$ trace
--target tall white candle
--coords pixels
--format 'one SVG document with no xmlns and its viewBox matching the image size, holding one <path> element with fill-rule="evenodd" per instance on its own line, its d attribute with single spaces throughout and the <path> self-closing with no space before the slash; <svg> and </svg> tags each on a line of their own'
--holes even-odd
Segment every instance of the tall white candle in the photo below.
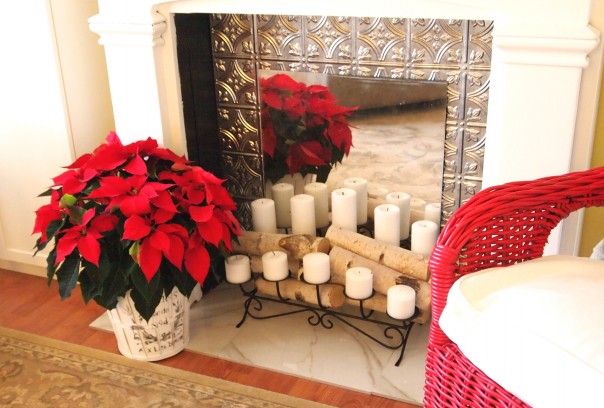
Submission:
<svg viewBox="0 0 604 408">
<path fill-rule="evenodd" d="M 439 203 L 429 203 L 425 205 L 424 214 L 424 219 L 426 220 L 435 222 L 438 225 L 440 225 L 441 215 L 441 204 Z"/>
<path fill-rule="evenodd" d="M 304 178 L 301 174 L 301 173 L 298 172 L 293 175 L 293 177 L 294 195 L 298 195 L 303 193 L 304 185 L 305 183 Z"/>
<path fill-rule="evenodd" d="M 265 198 L 262 198 L 252 201 L 251 206 L 253 231 L 262 232 L 275 233 L 277 232 L 275 202 L 271 199 Z"/>
<path fill-rule="evenodd" d="M 411 251 L 421 255 L 427 260 L 430 256 L 438 237 L 438 225 L 432 221 L 422 220 L 420 221 L 416 221 L 412 226 L 411 241 Z"/>
<path fill-rule="evenodd" d="M 248 256 L 244 255 L 237 254 L 226 258 L 225 262 L 226 280 L 230 283 L 234 284 L 238 284 L 246 282 L 251 279 L 250 260 Z"/>
<path fill-rule="evenodd" d="M 276 215 L 276 223 L 278 228 L 287 228 L 291 227 L 291 207 L 290 200 L 294 195 L 294 188 L 292 184 L 286 183 L 278 183 L 273 185 L 271 189 L 273 199 L 275 203 Z"/>
<path fill-rule="evenodd" d="M 315 218 L 316 226 L 319 228 L 325 227 L 329 225 L 329 216 L 328 191 L 326 183 L 315 182 L 304 185 L 304 193 L 314 197 L 315 213 Z"/>
<path fill-rule="evenodd" d="M 400 211 L 400 240 L 404 240 L 409 237 L 410 227 L 410 214 L 411 196 L 404 192 L 391 192 L 386 195 L 386 199 L 387 203 L 393 204 L 399 207 Z"/>
<path fill-rule="evenodd" d="M 411 210 L 410 225 L 417 221 L 424 220 L 425 208 L 426 203 L 424 200 L 414 197 L 411 200 Z"/>
<path fill-rule="evenodd" d="M 291 207 L 291 212 L 292 234 L 299 234 L 316 235 L 315 210 L 314 198 L 312 195 L 304 194 L 299 194 L 294 196 L 290 199 Z"/>
<path fill-rule="evenodd" d="M 262 255 L 263 276 L 266 280 L 273 281 L 279 281 L 287 278 L 289 275 L 287 255 L 284 251 L 270 251 Z"/>
<path fill-rule="evenodd" d="M 400 245 L 400 217 L 401 213 L 399 207 L 393 204 L 383 204 L 376 207 L 374 213 L 374 234 L 375 240 L 386 243 L 398 246 Z"/>
<path fill-rule="evenodd" d="M 304 254 L 303 261 L 303 266 L 304 280 L 309 283 L 314 284 L 322 284 L 330 280 L 331 276 L 330 269 L 330 262 L 329 255 L 320 252 Z"/>
<path fill-rule="evenodd" d="M 396 285 L 389 288 L 387 292 L 387 312 L 393 319 L 407 319 L 413 316 L 415 312 L 415 292 L 411 287 L 404 285 Z"/>
<path fill-rule="evenodd" d="M 373 273 L 369 268 L 363 267 L 355 267 L 349 268 L 346 272 L 345 281 L 345 292 L 348 297 L 356 299 L 366 299 L 372 296 L 373 290 Z"/>
<path fill-rule="evenodd" d="M 362 225 L 366 224 L 367 220 L 367 180 L 359 177 L 354 177 L 343 180 L 343 187 L 352 189 L 356 191 L 356 196 L 357 206 L 356 210 L 357 214 L 357 225 Z"/>
<path fill-rule="evenodd" d="M 344 229 L 356 232 L 357 230 L 357 210 L 356 191 L 349 188 L 340 188 L 332 191 L 331 199 L 332 203 L 332 225 L 340 227 Z"/>
</svg>

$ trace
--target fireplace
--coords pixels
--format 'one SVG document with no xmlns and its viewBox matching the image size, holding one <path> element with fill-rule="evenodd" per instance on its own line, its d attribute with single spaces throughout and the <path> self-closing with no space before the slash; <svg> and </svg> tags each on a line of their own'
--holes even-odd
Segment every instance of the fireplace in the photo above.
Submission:
<svg viewBox="0 0 604 408">
<path fill-rule="evenodd" d="M 509 181 L 562 173 L 587 166 L 585 158 L 577 157 L 591 142 L 590 126 L 576 127 L 583 69 L 589 65 L 588 55 L 598 44 L 599 35 L 588 24 L 590 1 L 549 3 L 545 1 L 526 2 L 514 1 L 487 6 L 482 1 L 442 2 L 437 0 L 392 2 L 384 0 L 363 3 L 306 1 L 281 3 L 267 2 L 255 3 L 236 0 L 229 3 L 207 0 L 169 1 L 137 1 L 99 0 L 99 14 L 90 19 L 91 29 L 100 35 L 100 43 L 105 46 L 117 132 L 126 141 L 152 136 L 177 152 L 186 153 L 186 139 L 176 53 L 174 13 L 208 13 L 306 15 L 338 16 L 344 14 L 361 17 L 422 18 L 457 20 L 493 21 L 493 53 L 491 58 L 490 87 L 485 104 L 488 108 L 487 133 L 475 150 L 465 153 L 468 157 L 485 155 L 482 176 L 469 173 L 458 173 L 452 181 L 459 188 L 474 184 L 482 188 Z M 550 238 L 552 252 L 574 253 L 579 229 L 579 221 L 571 219 Z M 460 73 L 461 78 L 467 81 L 470 66 L 464 65 Z M 468 128 L 468 122 L 462 119 L 458 124 L 461 128 Z"/>
</svg>

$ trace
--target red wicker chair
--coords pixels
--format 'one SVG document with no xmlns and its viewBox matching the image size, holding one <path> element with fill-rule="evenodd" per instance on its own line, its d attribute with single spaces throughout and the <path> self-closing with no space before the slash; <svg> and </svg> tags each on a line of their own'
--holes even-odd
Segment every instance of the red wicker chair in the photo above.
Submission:
<svg viewBox="0 0 604 408">
<path fill-rule="evenodd" d="M 480 270 L 497 266 L 508 265 L 541 257 L 551 231 L 558 223 L 572 212 L 585 207 L 604 205 L 604 167 L 585 171 L 521 182 L 513 182 L 482 190 L 456 211 L 443 228 L 430 259 L 433 319 L 431 323 L 426 366 L 424 407 L 524 407 L 528 406 L 489 378 L 469 361 L 439 327 L 439 319 L 446 303 L 448 293 L 454 282 L 460 277 Z"/>
</svg>

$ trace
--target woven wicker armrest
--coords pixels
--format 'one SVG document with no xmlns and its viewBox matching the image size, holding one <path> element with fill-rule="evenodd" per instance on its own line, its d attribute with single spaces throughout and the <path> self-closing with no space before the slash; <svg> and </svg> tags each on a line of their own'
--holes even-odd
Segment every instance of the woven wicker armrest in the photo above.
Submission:
<svg viewBox="0 0 604 408">
<path fill-rule="evenodd" d="M 552 229 L 571 213 L 581 208 L 604 205 L 604 166 L 595 169 L 526 181 L 513 182 L 481 190 L 456 211 L 443 228 L 430 259 L 432 316 L 426 369 L 425 406 L 491 406 L 498 407 L 525 406 L 522 402 L 500 389 L 466 359 L 439 327 L 439 319 L 446 304 L 449 291 L 455 281 L 463 275 L 498 266 L 506 266 L 541 257 Z"/>
</svg>

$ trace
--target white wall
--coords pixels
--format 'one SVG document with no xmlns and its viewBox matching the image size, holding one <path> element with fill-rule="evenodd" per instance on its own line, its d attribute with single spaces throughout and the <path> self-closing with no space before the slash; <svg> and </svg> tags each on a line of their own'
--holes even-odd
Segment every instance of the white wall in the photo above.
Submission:
<svg viewBox="0 0 604 408">
<path fill-rule="evenodd" d="M 87 18 L 98 12 L 96 0 L 29 0 L 3 3 L 3 14 L 6 18 L 0 26 L 0 46 L 2 58 L 0 71 L 0 267 L 32 273 L 44 273 L 40 266 L 45 266 L 44 255 L 32 258 L 35 237 L 31 235 L 34 221 L 34 211 L 48 200 L 35 197 L 51 184 L 51 179 L 62 171 L 61 167 L 70 163 L 78 155 L 97 145 L 114 126 L 112 116 L 105 61 L 102 47 L 97 44 L 97 36 L 89 32 Z"/>
</svg>

